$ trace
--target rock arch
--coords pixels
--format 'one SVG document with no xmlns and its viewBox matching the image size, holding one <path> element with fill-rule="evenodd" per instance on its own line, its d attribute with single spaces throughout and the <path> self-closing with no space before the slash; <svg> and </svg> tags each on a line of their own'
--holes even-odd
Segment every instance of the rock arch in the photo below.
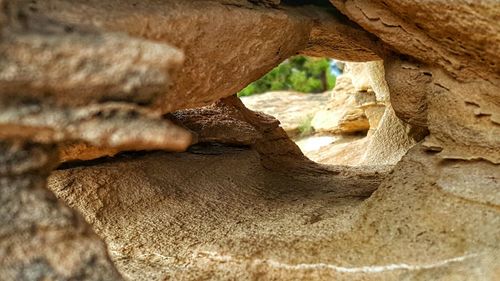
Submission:
<svg viewBox="0 0 500 281">
<path fill-rule="evenodd" d="M 451 5 L 441 2 L 332 0 L 332 8 L 310 5 L 289 5 L 288 1 L 257 1 L 229 0 L 207 1 L 93 1 L 4 1 L 0 1 L 0 205 L 0 277 L 6 280 L 69 280 L 256 279 L 423 280 L 447 278 L 491 280 L 499 279 L 500 177 L 499 28 L 497 19 L 500 8 L 493 0 L 474 4 L 462 0 Z M 305 158 L 284 133 L 275 119 L 247 110 L 233 94 L 288 57 L 297 53 L 332 57 L 357 62 L 384 61 L 367 65 L 374 90 L 391 104 L 381 124 L 401 124 L 397 138 L 393 131 L 380 131 L 375 151 L 386 152 L 404 143 L 417 129 L 429 133 L 412 139 L 411 148 L 393 168 L 377 169 L 317 165 Z M 84 160 L 63 166 L 51 175 L 48 186 L 58 199 L 46 189 L 46 180 L 52 168 L 59 165 L 58 150 L 65 160 Z M 164 150 L 173 152 L 125 152 L 145 150 Z M 379 159 L 387 156 L 377 154 L 366 156 Z M 220 144 L 200 145 L 215 140 Z"/>
</svg>

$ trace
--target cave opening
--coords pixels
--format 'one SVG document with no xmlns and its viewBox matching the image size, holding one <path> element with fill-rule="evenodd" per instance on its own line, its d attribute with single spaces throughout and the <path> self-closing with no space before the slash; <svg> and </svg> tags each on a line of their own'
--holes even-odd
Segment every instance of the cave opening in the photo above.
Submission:
<svg viewBox="0 0 500 281">
<path fill-rule="evenodd" d="M 361 73 L 362 63 L 347 63 L 328 58 L 322 58 L 302 56 L 296 56 L 288 59 L 263 76 L 240 91 L 238 95 L 242 101 L 249 109 L 270 115 L 278 119 L 289 137 L 297 144 L 306 157 L 321 164 L 329 164 L 355 166 L 364 164 L 362 157 L 369 143 L 368 136 L 373 133 L 385 108 L 383 104 L 377 101 L 374 91 L 367 83 L 367 73 Z"/>
</svg>

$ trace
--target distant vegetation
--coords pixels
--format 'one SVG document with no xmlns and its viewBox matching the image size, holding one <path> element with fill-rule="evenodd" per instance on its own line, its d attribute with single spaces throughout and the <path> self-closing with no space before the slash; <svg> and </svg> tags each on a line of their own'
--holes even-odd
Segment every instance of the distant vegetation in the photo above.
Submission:
<svg viewBox="0 0 500 281">
<path fill-rule="evenodd" d="M 335 85 L 336 77 L 332 72 L 333 63 L 331 59 L 325 58 L 314 58 L 302 56 L 297 56 L 288 59 L 275 68 L 258 80 L 252 83 L 238 93 L 238 96 L 247 96 L 266 92 L 270 91 L 287 90 L 308 93 L 320 93 L 332 89 Z"/>
</svg>

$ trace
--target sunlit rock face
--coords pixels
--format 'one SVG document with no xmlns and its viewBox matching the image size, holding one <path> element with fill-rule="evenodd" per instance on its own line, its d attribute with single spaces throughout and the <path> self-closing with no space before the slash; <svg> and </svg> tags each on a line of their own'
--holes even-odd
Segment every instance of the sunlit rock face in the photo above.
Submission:
<svg viewBox="0 0 500 281">
<path fill-rule="evenodd" d="M 84 1 L 0 1 L 0 233 L 0 280 L 453 280 L 500 280 L 500 145 L 499 20 L 500 7 L 494 1 L 446 3 L 442 1 L 330 1 L 306 5 L 301 1 L 120 1 L 116 0 Z M 320 165 L 306 158 L 273 117 L 247 109 L 233 94 L 293 54 L 299 53 L 369 63 L 356 66 L 364 79 L 350 79 L 357 92 L 370 88 L 384 111 L 364 112 L 371 125 L 366 149 L 361 155 L 367 166 Z M 67 162 L 49 175 L 59 163 L 58 154 Z"/>
</svg>

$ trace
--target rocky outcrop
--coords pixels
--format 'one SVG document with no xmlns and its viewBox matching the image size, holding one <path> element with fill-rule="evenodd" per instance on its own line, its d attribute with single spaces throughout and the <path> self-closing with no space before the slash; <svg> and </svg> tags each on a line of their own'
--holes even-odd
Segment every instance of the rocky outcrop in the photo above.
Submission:
<svg viewBox="0 0 500 281">
<path fill-rule="evenodd" d="M 251 146 L 258 152 L 261 158 L 261 164 L 271 170 L 279 170 L 285 168 L 292 170 L 299 169 L 307 169 L 308 166 L 317 166 L 305 157 L 297 146 L 288 136 L 284 129 L 279 126 L 279 121 L 273 117 L 262 113 L 249 110 L 244 105 L 237 97 L 233 96 L 220 100 L 212 105 L 192 110 L 182 110 L 173 113 L 171 117 L 177 123 L 190 130 L 199 137 L 199 143 L 216 143 L 240 146 Z"/>
<path fill-rule="evenodd" d="M 457 1 L 452 5 L 439 1 L 429 1 L 422 6 L 420 2 L 409 0 L 401 1 L 335 0 L 330 0 L 339 10 L 366 30 L 375 35 L 388 45 L 399 53 L 410 56 L 428 64 L 436 65 L 444 69 L 453 77 L 461 81 L 469 81 L 479 77 L 492 82 L 499 80 L 500 66 L 500 39 L 499 35 L 500 28 L 497 22 L 499 4 L 493 1 L 486 1 L 472 4 L 464 0 Z"/>
<path fill-rule="evenodd" d="M 295 280 L 310 271 L 297 268 L 281 268 L 275 264 L 292 265 L 304 263 L 326 262 L 325 257 L 333 258 L 334 245 L 330 243 L 331 239 L 351 227 L 350 216 L 357 216 L 356 208 L 378 185 L 385 174 L 356 168 L 328 167 L 318 166 L 314 171 L 306 167 L 292 171 L 280 169 L 273 171 L 260 166 L 260 154 L 247 148 L 213 145 L 194 148 L 186 153 L 168 153 L 160 152 L 131 156 L 124 155 L 92 166 L 70 168 L 54 172 L 49 181 L 50 189 L 68 205 L 80 211 L 104 240 L 110 249 L 110 254 L 118 269 L 127 280 L 203 279 L 222 280 L 257 278 Z"/>
<path fill-rule="evenodd" d="M 370 128 L 370 124 L 365 112 L 365 108 L 377 106 L 377 102 L 373 91 L 359 91 L 355 91 L 352 85 L 351 78 L 347 75 L 342 75 L 337 78 L 337 83 L 331 95 L 331 99 L 321 107 L 324 107 L 316 113 L 313 118 L 311 124 L 315 131 L 319 133 L 347 134 L 352 133 L 367 132 Z"/>
<path fill-rule="evenodd" d="M 397 4 L 393 1 L 377 2 L 354 0 L 352 1 L 332 1 L 336 7 L 367 30 L 376 35 L 396 51 L 407 55 L 411 58 L 398 57 L 401 62 L 394 62 L 395 56 L 386 60 L 389 87 L 401 90 L 393 104 L 397 114 L 412 123 L 429 128 L 430 134 L 425 144 L 430 150 L 441 151 L 440 155 L 445 159 L 483 159 L 498 164 L 497 148 L 499 136 L 498 115 L 500 109 L 494 100 L 498 100 L 499 86 L 498 51 L 500 38 L 495 18 L 500 8 L 496 3 L 487 1 L 472 5 L 464 1 L 459 1 L 451 7 L 434 0 L 425 5 L 420 5 L 412 1 L 405 1 Z M 415 95 L 407 89 L 405 76 L 413 83 L 418 83 Z M 413 110 L 407 110 L 409 100 L 417 103 Z M 430 18 L 424 18 L 422 14 L 429 14 Z M 446 10 L 444 14 L 435 11 Z M 456 18 L 450 15 L 461 15 Z"/>
<path fill-rule="evenodd" d="M 410 152 L 369 199 L 363 200 L 384 176 L 355 168 L 337 168 L 319 173 L 278 173 L 260 168 L 258 154 L 251 150 L 218 146 L 181 154 L 155 153 L 133 158 L 123 157 L 89 167 L 79 167 L 55 172 L 50 179 L 51 189 L 71 206 L 81 211 L 111 248 L 112 257 L 122 274 L 131 280 L 193 279 L 247 279 L 258 278 L 266 280 L 328 279 L 345 280 L 423 280 L 447 278 L 459 271 L 470 279 L 495 280 L 498 276 L 498 230 L 499 220 L 498 211 L 491 205 L 497 196 L 483 197 L 492 181 L 489 175 L 499 172 L 497 166 L 477 163 L 473 171 L 478 173 L 474 179 L 482 189 L 451 182 L 461 183 L 461 163 L 454 163 L 435 169 L 440 157 L 428 155 L 419 145 Z"/>
<path fill-rule="evenodd" d="M 0 146 L 0 275 L 2 280 L 122 280 L 109 258 L 104 244 L 78 213 L 60 203 L 46 188 L 46 179 L 56 162 L 56 154 L 53 146 L 28 143 L 1 141 Z"/>
<path fill-rule="evenodd" d="M 318 150 L 307 154 L 312 160 L 327 164 L 352 165 L 395 165 L 405 153 L 419 141 L 423 139 L 426 133 L 425 129 L 414 124 L 406 124 L 397 117 L 389 97 L 393 96 L 386 81 L 384 67 L 381 61 L 362 63 L 346 63 L 345 73 L 338 77 L 338 82 L 332 94 L 332 98 L 325 109 L 318 111 L 312 121 L 312 125 L 317 132 L 344 134 L 330 145 L 324 146 Z M 365 132 L 367 137 L 357 136 L 345 137 L 346 133 Z"/>
<path fill-rule="evenodd" d="M 319 108 L 324 106 L 329 101 L 330 92 L 315 94 L 309 94 L 281 91 L 271 92 L 240 98 L 246 107 L 252 110 L 263 112 L 274 117 L 279 120 L 281 126 L 291 138 L 297 138 L 307 135 L 307 131 L 313 117 Z"/>
<path fill-rule="evenodd" d="M 499 280 L 499 247 L 500 109 L 498 4 L 492 1 L 446 3 L 442 1 L 399 1 L 331 0 L 338 10 L 323 5 L 305 6 L 299 1 L 184 1 L 52 0 L 44 1 L 0 1 L 0 280 L 121 280 L 203 279 L 444 280 Z M 367 83 L 386 107 L 383 114 L 365 111 L 366 116 L 381 116 L 376 131 L 370 131 L 365 158 L 378 167 L 322 166 L 306 159 L 274 118 L 247 110 L 233 94 L 294 53 L 332 55 L 339 59 L 358 61 L 385 60 L 366 64 L 369 80 L 352 82 L 362 89 Z M 45 179 L 57 163 L 57 145 L 69 146 L 77 155 L 65 154 L 68 159 L 87 159 L 132 150 L 165 150 L 122 153 L 109 158 L 62 165 L 49 179 L 49 187 L 57 199 L 45 188 Z M 392 170 L 380 165 L 400 160 Z M 421 144 L 422 131 L 428 134 Z"/>
<path fill-rule="evenodd" d="M 335 17 L 326 11 L 304 7 L 288 7 L 272 8 L 257 4 L 262 1 L 228 0 L 220 1 L 178 1 L 174 0 L 160 1 L 100 1 L 94 0 L 83 3 L 65 0 L 38 1 L 28 6 L 37 12 L 26 11 L 27 15 L 41 14 L 64 23 L 72 28 L 81 26 L 109 32 L 123 32 L 133 36 L 170 44 L 182 50 L 186 58 L 185 62 L 170 90 L 156 104 L 164 113 L 183 108 L 207 105 L 221 98 L 232 95 L 253 81 L 261 77 L 279 63 L 300 51 L 310 54 L 317 50 L 335 50 L 334 57 L 345 60 L 366 60 L 378 58 L 374 51 L 379 48 L 367 33 L 349 23 L 346 19 Z"/>
</svg>

